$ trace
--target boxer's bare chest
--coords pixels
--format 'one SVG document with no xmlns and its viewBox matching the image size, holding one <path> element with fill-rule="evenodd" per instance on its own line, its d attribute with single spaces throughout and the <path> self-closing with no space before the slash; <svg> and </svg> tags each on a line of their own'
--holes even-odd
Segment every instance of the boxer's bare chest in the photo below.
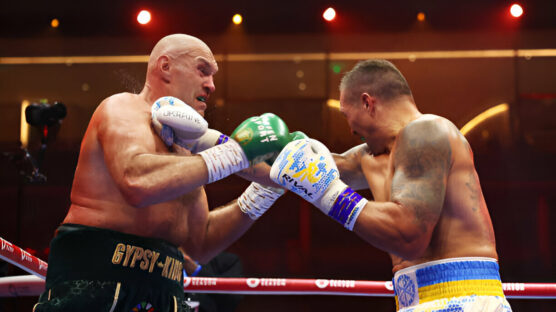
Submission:
<svg viewBox="0 0 556 312">
<path fill-rule="evenodd" d="M 375 201 L 387 201 L 390 197 L 390 188 L 392 179 L 393 171 L 390 154 L 386 154 L 375 156 L 368 154 L 361 157 L 361 167 L 373 196 Z"/>
</svg>

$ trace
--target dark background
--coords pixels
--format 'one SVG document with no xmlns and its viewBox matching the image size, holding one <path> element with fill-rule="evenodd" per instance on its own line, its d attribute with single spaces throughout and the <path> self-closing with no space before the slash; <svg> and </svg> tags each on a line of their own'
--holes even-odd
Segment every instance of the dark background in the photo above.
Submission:
<svg viewBox="0 0 556 312">
<path fill-rule="evenodd" d="M 271 111 L 284 118 L 291 130 L 301 130 L 324 143 L 334 152 L 341 152 L 361 142 L 351 135 L 342 114 L 326 105 L 327 99 L 338 99 L 338 84 L 342 73 L 351 68 L 358 58 L 345 53 L 361 53 L 363 58 L 377 55 L 392 60 L 407 77 L 421 112 L 443 115 L 461 127 L 484 110 L 505 102 L 511 109 L 481 123 L 466 136 L 475 152 L 475 161 L 496 234 L 503 282 L 556 282 L 556 228 L 556 164 L 556 1 L 522 1 L 526 14 L 519 20 L 508 18 L 509 1 L 340 1 L 293 1 L 1 1 L 0 6 L 0 160 L 0 236 L 46 260 L 49 241 L 68 209 L 72 178 L 79 152 L 79 145 L 92 112 L 104 97 L 123 91 L 140 92 L 144 81 L 146 62 L 72 62 L 74 56 L 147 55 L 156 41 L 166 34 L 180 32 L 195 35 L 209 44 L 219 62 L 215 93 L 211 98 L 206 114 L 210 126 L 228 134 L 246 117 Z M 229 250 L 240 256 L 246 276 L 387 280 L 391 278 L 389 256 L 358 238 L 297 197 L 287 193 Z M 18 172 L 23 168 L 10 157 L 19 154 L 20 106 L 24 99 L 35 103 L 41 99 L 63 102 L 69 111 L 58 132 L 51 131 L 44 157 L 39 157 L 40 137 L 38 128 L 31 128 L 29 150 L 35 159 L 42 159 L 41 170 L 48 178 L 47 183 L 29 184 Z M 395 307 L 392 298 L 316 296 L 245 296 L 237 311 L 318 311 L 361 310 L 392 311 Z M 235 176 L 206 187 L 211 209 L 238 197 L 248 184 Z M 448 52 L 475 51 L 546 51 L 546 56 L 526 56 L 466 57 Z M 515 299 L 509 301 L 516 311 L 555 311 L 556 301 Z M 37 298 L 2 298 L 0 308 L 6 311 L 30 311 Z M 153 14 L 153 22 L 144 28 L 134 21 L 139 8 L 149 8 Z M 39 59 L 31 58 L 12 65 L 13 57 L 41 57 L 46 56 L 64 57 L 51 64 L 36 63 Z M 338 19 L 329 25 L 322 20 L 322 11 L 331 5 L 336 8 Z M 411 57 L 414 52 L 445 51 L 437 57 Z M 245 22 L 239 27 L 230 24 L 232 14 L 241 13 Z M 25 273 L 7 264 L 1 271 L 9 276 Z M 426 22 L 416 22 L 416 14 L 421 11 L 426 14 Z M 52 17 L 61 20 L 58 29 L 49 27 Z"/>
</svg>

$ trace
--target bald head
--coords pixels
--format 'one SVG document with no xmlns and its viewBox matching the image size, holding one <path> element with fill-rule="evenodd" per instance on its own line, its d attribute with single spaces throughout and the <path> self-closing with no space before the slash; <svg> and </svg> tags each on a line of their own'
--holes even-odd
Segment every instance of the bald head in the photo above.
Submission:
<svg viewBox="0 0 556 312">
<path fill-rule="evenodd" d="M 214 76 L 218 70 L 218 66 L 210 48 L 201 40 L 193 36 L 182 34 L 173 34 L 163 38 L 156 43 L 150 55 L 147 71 L 145 85 L 141 93 L 148 104 L 162 96 L 172 96 L 182 100 L 203 115 L 207 106 L 206 102 L 215 89 Z"/>
<path fill-rule="evenodd" d="M 201 40 L 192 36 L 184 34 L 172 34 L 160 39 L 154 47 L 149 58 L 149 69 L 154 67 L 159 57 L 165 55 L 173 58 L 177 58 L 184 54 L 198 54 L 202 55 L 204 54 L 212 56 L 212 53 L 209 47 Z"/>
</svg>

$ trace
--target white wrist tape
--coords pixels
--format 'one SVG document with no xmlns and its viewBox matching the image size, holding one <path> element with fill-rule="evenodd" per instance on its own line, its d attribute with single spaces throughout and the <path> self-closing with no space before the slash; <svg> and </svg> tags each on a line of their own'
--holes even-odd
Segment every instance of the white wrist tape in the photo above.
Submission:
<svg viewBox="0 0 556 312">
<path fill-rule="evenodd" d="M 265 212 L 266 212 L 279 197 L 284 194 L 284 190 L 280 188 L 268 187 L 255 182 L 252 182 L 244 192 L 238 199 L 238 204 L 242 212 L 248 215 L 251 219 L 256 220 Z"/>
<path fill-rule="evenodd" d="M 198 154 L 203 157 L 208 169 L 208 184 L 217 181 L 237 172 L 249 167 L 249 162 L 244 152 L 238 143 L 233 140 L 229 140 L 226 143 L 214 146 Z"/>
</svg>

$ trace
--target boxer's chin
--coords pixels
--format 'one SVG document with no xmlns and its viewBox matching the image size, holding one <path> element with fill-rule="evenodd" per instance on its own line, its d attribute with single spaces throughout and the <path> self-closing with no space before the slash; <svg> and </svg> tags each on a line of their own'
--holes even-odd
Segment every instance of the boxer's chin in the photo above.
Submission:
<svg viewBox="0 0 556 312">
<path fill-rule="evenodd" d="M 205 116 L 205 112 L 207 108 L 207 107 L 206 103 L 202 102 L 201 102 L 196 105 L 195 110 L 203 117 Z"/>
</svg>

